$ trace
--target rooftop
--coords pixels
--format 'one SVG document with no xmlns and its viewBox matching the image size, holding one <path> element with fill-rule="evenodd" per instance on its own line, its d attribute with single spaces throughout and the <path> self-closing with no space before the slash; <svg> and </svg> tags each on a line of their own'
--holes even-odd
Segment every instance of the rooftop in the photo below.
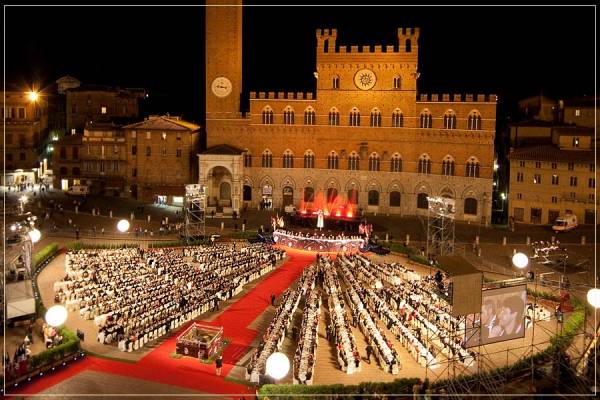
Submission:
<svg viewBox="0 0 600 400">
<path fill-rule="evenodd" d="M 178 117 L 173 117 L 166 115 L 168 116 L 151 116 L 142 121 L 124 126 L 123 125 L 122 129 L 155 130 L 176 131 L 196 131 L 201 128 L 199 125 L 183 120 Z"/>
<path fill-rule="evenodd" d="M 555 146 L 549 145 L 545 145 L 543 146 L 539 146 L 520 148 L 515 150 L 509 154 L 509 159 L 514 160 L 528 160 L 539 161 L 562 162 L 587 163 L 595 163 L 594 150 L 562 150 Z"/>
</svg>

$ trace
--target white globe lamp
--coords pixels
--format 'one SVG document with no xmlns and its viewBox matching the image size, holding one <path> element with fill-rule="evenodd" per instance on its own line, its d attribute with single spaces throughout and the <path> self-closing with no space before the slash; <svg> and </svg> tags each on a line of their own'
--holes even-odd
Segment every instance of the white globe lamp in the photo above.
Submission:
<svg viewBox="0 0 600 400">
<path fill-rule="evenodd" d="M 587 295 L 587 299 L 590 305 L 591 305 L 595 308 L 600 308 L 600 289 L 596 288 L 593 288 L 588 291 Z"/>
<path fill-rule="evenodd" d="M 125 232 L 129 230 L 130 226 L 130 222 L 124 219 L 122 220 L 120 220 L 117 225 L 117 229 L 121 232 Z"/>
<path fill-rule="evenodd" d="M 290 363 L 288 357 L 284 354 L 280 352 L 275 352 L 269 356 L 266 362 L 266 374 L 277 380 L 281 379 L 287 375 L 289 371 L 290 367 Z"/>
<path fill-rule="evenodd" d="M 63 324 L 64 324 L 66 320 L 68 315 L 68 311 L 64 306 L 60 305 L 51 306 L 47 311 L 45 315 L 45 320 L 47 324 L 54 327 L 58 327 Z"/>
<path fill-rule="evenodd" d="M 41 236 L 41 232 L 37 229 L 34 229 L 29 232 L 29 236 L 32 242 L 32 243 L 36 243 L 40 240 Z"/>
<path fill-rule="evenodd" d="M 529 260 L 528 256 L 523 253 L 519 252 L 519 253 L 514 254 L 512 258 L 512 262 L 514 266 L 520 269 L 524 269 L 528 266 Z"/>
</svg>

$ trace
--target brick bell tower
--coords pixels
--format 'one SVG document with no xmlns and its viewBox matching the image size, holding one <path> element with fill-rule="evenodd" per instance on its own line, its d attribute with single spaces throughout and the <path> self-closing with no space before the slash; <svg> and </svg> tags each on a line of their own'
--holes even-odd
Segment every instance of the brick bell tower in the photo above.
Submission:
<svg viewBox="0 0 600 400">
<path fill-rule="evenodd" d="M 205 55 L 206 75 L 206 127 L 209 134 L 212 126 L 219 120 L 241 118 L 240 111 L 240 99 L 242 87 L 242 4 L 240 0 L 209 0 L 205 9 L 206 15 L 206 51 Z"/>
</svg>

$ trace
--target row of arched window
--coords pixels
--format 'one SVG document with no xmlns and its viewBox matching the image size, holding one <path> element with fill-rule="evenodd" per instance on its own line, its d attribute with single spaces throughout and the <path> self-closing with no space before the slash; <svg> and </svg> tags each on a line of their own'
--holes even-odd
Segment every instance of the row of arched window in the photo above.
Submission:
<svg viewBox="0 0 600 400">
<path fill-rule="evenodd" d="M 481 130 L 481 123 L 482 119 L 481 115 L 478 111 L 474 110 L 469 115 L 467 119 L 467 130 Z M 452 110 L 448 110 L 443 117 L 443 129 L 457 129 L 457 118 L 456 113 Z M 419 128 L 433 128 L 433 116 L 429 110 L 423 110 L 419 117 Z M 375 108 L 370 112 L 369 127 L 382 127 L 382 114 L 379 109 Z M 391 118 L 391 127 L 404 127 L 404 119 L 403 112 L 398 108 L 393 111 Z M 311 106 L 304 111 L 304 125 L 316 125 L 317 120 L 315 111 Z M 361 126 L 361 113 L 355 106 L 349 113 L 349 126 Z M 334 107 L 328 112 L 328 125 L 335 126 L 340 126 L 340 112 Z M 287 125 L 291 125 L 295 124 L 295 112 L 289 105 L 283 112 L 283 123 Z M 274 112 L 268 105 L 262 112 L 262 124 L 274 124 Z"/>
<path fill-rule="evenodd" d="M 480 175 L 480 164 L 476 157 L 470 157 L 465 164 L 465 176 L 478 178 Z M 456 162 L 452 156 L 448 155 L 442 160 L 440 174 L 448 176 L 454 176 L 455 172 Z M 432 174 L 432 162 L 428 154 L 422 154 L 417 163 L 417 172 L 423 174 Z M 372 153 L 368 159 L 368 171 L 381 171 L 381 157 L 376 153 Z M 351 152 L 347 159 L 347 170 L 360 170 L 360 156 L 355 152 Z M 395 153 L 390 160 L 390 172 L 403 172 L 403 161 L 399 154 Z M 327 155 L 327 169 L 333 170 L 340 169 L 339 156 L 334 150 Z M 303 155 L 303 168 L 308 169 L 315 168 L 315 155 L 310 149 Z M 267 149 L 262 153 L 261 164 L 261 168 L 273 168 L 273 154 Z M 294 168 L 294 155 L 290 150 L 286 150 L 283 155 L 282 160 L 282 168 Z M 252 167 L 252 155 L 246 152 L 244 155 L 244 167 Z"/>
<path fill-rule="evenodd" d="M 478 207 L 478 202 L 476 198 L 470 197 L 464 198 L 464 214 L 471 215 L 477 215 Z M 389 207 L 401 207 L 401 192 L 392 190 L 389 194 Z M 368 193 L 368 206 L 380 206 L 380 192 L 377 190 L 370 190 Z M 308 203 L 313 202 L 315 198 L 315 189 L 311 187 L 305 187 L 303 190 L 303 202 Z M 417 194 L 417 208 L 426 210 L 428 207 L 427 193 L 422 192 Z M 286 185 L 283 189 L 284 199 L 289 204 L 293 204 L 293 188 Z M 355 188 L 347 191 L 347 198 L 350 203 L 358 204 L 358 192 Z M 248 185 L 244 185 L 243 196 L 244 201 L 252 201 L 252 187 Z M 327 191 L 327 201 L 332 203 L 338 195 L 337 189 L 330 187 Z"/>
</svg>

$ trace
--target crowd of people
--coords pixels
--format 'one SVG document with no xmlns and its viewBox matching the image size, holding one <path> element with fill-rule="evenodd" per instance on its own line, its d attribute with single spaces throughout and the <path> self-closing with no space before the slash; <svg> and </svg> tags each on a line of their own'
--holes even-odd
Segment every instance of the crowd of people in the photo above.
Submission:
<svg viewBox="0 0 600 400">
<path fill-rule="evenodd" d="M 281 229 L 276 229 L 273 233 L 273 240 L 277 243 L 293 248 L 302 249 L 310 251 L 335 252 L 357 252 L 365 246 L 365 241 L 360 235 L 353 235 L 349 236 L 342 233 L 334 235 L 333 234 L 327 235 L 325 233 L 313 232 L 298 232 Z"/>
<path fill-rule="evenodd" d="M 323 233 L 319 232 L 297 232 L 281 229 L 276 229 L 274 232 L 280 233 L 285 235 L 291 237 L 299 239 L 309 239 L 328 240 L 332 241 L 355 240 L 363 240 L 363 237 L 359 235 L 346 235 L 343 233 L 339 233 L 335 235 L 331 234 L 327 235 Z"/>
<path fill-rule="evenodd" d="M 254 353 L 246 369 L 245 379 L 254 383 L 259 383 L 266 372 L 266 362 L 269 356 L 273 353 L 280 350 L 285 338 L 285 334 L 291 323 L 293 315 L 300 301 L 302 296 L 306 296 L 315 288 L 316 269 L 312 266 L 305 269 L 299 279 L 296 289 L 289 288 L 284 291 L 281 296 L 280 303 L 272 320 L 265 332 L 258 347 Z"/>
<path fill-rule="evenodd" d="M 348 287 L 346 294 L 351 304 L 352 314 L 354 319 L 364 334 L 367 341 L 374 350 L 374 355 L 384 369 L 390 373 L 394 374 L 398 374 L 400 369 L 400 363 L 397 352 L 392 343 L 378 324 L 373 314 L 373 301 L 369 298 L 374 294 L 369 292 L 367 288 L 356 279 L 353 271 L 358 265 L 352 261 L 357 259 L 351 255 L 347 256 L 343 255 L 336 259 L 341 271 L 341 275 Z M 363 268 L 363 273 L 368 271 Z"/>
<path fill-rule="evenodd" d="M 242 290 L 243 285 L 271 271 L 286 253 L 260 242 L 236 250 L 227 244 L 217 245 L 211 247 L 197 246 L 185 248 L 142 249 L 78 250 L 69 252 L 66 257 L 66 277 L 55 284 L 56 300 L 65 303 L 69 310 L 78 310 L 83 319 L 92 319 L 99 328 L 97 340 L 107 344 L 116 343 L 121 351 L 133 351 L 193 318 L 211 309 L 217 309 L 220 302 L 233 296 Z"/>
<path fill-rule="evenodd" d="M 334 269 L 332 260 L 327 256 L 322 257 L 318 256 L 319 270 L 319 274 L 325 291 L 329 296 L 328 303 L 330 315 L 330 323 L 327 328 L 327 336 L 330 341 L 335 344 L 338 363 L 341 369 L 348 374 L 352 374 L 361 370 L 360 356 L 353 333 L 351 329 L 348 315 L 343 297 L 344 292 L 341 288 L 340 282 Z"/>
<path fill-rule="evenodd" d="M 293 360 L 295 373 L 293 378 L 294 383 L 307 384 L 312 384 L 316 354 L 316 348 L 318 344 L 318 327 L 320 314 L 321 298 L 318 288 L 309 288 L 305 296 L 306 301 L 303 311 L 303 316 L 298 341 L 297 349 Z"/>
<path fill-rule="evenodd" d="M 370 294 L 371 306 L 383 319 L 387 325 L 418 363 L 424 366 L 434 367 L 439 364 L 438 356 L 450 357 L 460 361 L 466 365 L 471 365 L 475 357 L 475 353 L 466 349 L 464 345 L 464 337 L 455 332 L 465 332 L 465 323 L 452 316 L 450 305 L 431 290 L 431 284 L 425 279 L 403 280 L 392 288 L 384 286 L 376 291 L 365 289 Z M 366 267 L 388 269 L 399 267 L 391 265 L 380 266 L 359 255 L 352 257 L 352 266 L 365 276 Z"/>
</svg>

